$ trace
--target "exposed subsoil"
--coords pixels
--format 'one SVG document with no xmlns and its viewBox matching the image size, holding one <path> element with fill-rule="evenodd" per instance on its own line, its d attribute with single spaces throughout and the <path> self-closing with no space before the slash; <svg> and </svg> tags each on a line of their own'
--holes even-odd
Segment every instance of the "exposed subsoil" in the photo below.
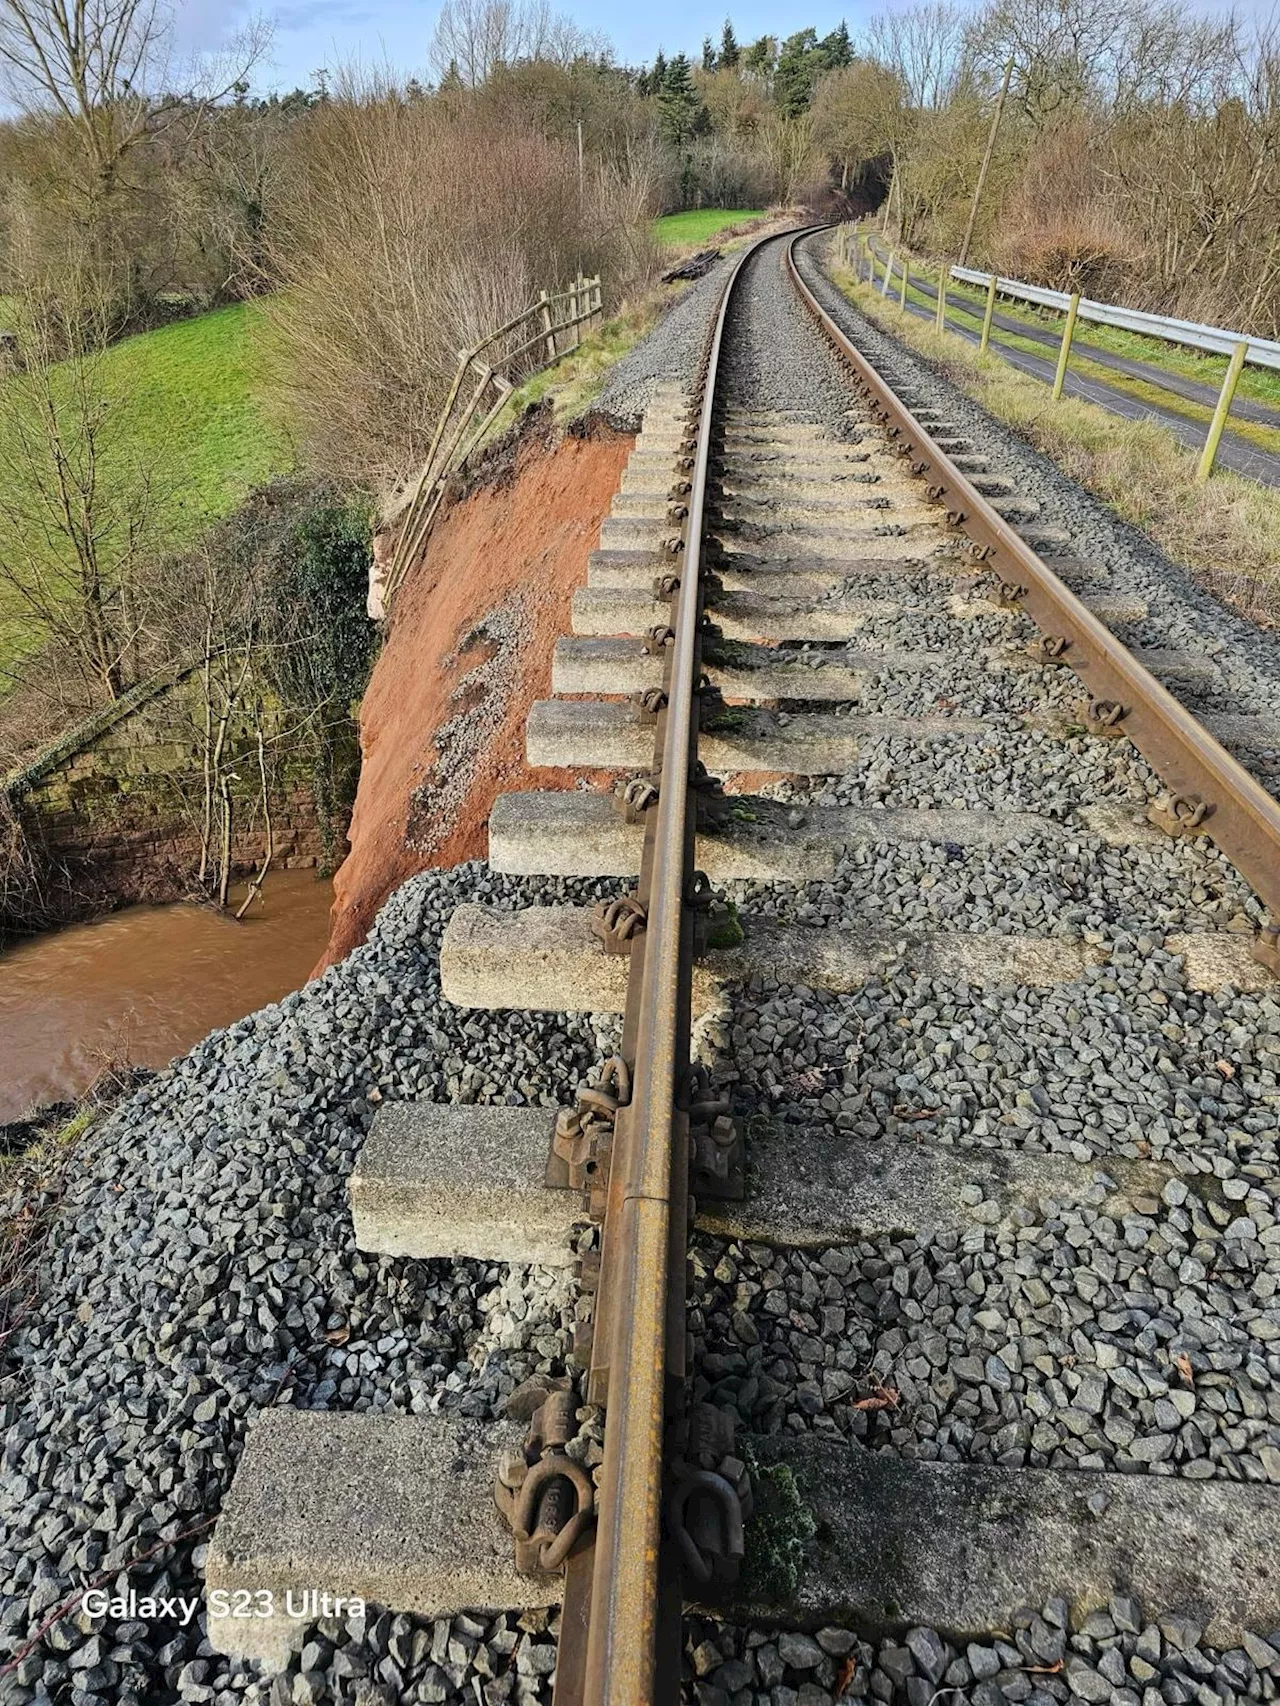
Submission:
<svg viewBox="0 0 1280 1706">
<path fill-rule="evenodd" d="M 553 642 L 571 629 L 571 605 L 634 440 L 599 421 L 588 436 L 568 436 L 549 444 L 541 433 L 524 433 L 495 475 L 457 502 L 434 529 L 424 560 L 410 573 L 398 595 L 389 630 L 363 701 L 360 719 L 362 770 L 348 837 L 351 851 L 335 875 L 331 935 L 320 970 L 363 942 L 383 900 L 407 878 L 427 868 L 449 866 L 486 854 L 486 824 L 494 799 L 502 791 L 563 786 L 565 772 L 532 769 L 524 757 L 524 726 L 531 701 L 549 695 Z"/>
</svg>

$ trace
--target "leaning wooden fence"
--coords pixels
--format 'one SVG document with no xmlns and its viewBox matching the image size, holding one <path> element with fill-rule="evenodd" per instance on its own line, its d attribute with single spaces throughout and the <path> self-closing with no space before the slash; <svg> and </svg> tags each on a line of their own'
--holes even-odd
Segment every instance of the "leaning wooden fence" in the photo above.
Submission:
<svg viewBox="0 0 1280 1706">
<path fill-rule="evenodd" d="M 386 612 L 410 565 L 418 558 L 428 538 L 450 480 L 481 442 L 516 385 L 578 347 L 582 328 L 602 315 L 601 279 L 578 277 L 569 288 L 551 295 L 544 290 L 536 301 L 473 347 L 461 352 L 453 382 L 435 427 L 427 458 L 398 513 L 396 540 L 380 602 Z"/>
</svg>

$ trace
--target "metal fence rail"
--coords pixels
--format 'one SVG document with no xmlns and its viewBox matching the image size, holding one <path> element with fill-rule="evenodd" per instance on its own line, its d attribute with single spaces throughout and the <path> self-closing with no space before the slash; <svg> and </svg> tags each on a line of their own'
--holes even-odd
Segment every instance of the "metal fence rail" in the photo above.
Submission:
<svg viewBox="0 0 1280 1706">
<path fill-rule="evenodd" d="M 1110 326 L 1214 354 L 1231 356 L 1241 342 L 1246 346 L 1246 363 L 1280 371 L 1280 342 L 1204 324 L 1109 304 L 1082 296 L 1078 298 L 1077 317 L 1081 320 Z M 1041 287 L 995 274 L 997 295 L 1066 313 L 1073 298 L 1070 293 Z M 987 289 L 994 275 L 953 265 L 948 274 L 954 280 Z"/>
</svg>

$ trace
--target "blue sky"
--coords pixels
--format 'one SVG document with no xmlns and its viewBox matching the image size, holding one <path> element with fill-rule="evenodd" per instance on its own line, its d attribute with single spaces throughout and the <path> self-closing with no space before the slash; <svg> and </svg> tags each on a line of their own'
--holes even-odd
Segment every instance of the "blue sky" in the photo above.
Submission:
<svg viewBox="0 0 1280 1706">
<path fill-rule="evenodd" d="M 366 64 L 388 64 L 404 74 L 424 70 L 438 6 L 421 0 L 284 0 L 273 8 L 268 0 L 262 9 L 276 21 L 270 64 L 260 68 L 254 81 L 261 87 L 285 89 L 308 84 L 315 68 L 359 60 Z M 726 11 L 725 0 L 648 0 L 644 4 L 620 7 L 558 1 L 556 7 L 586 27 L 602 32 L 612 41 L 617 59 L 632 63 L 650 59 L 660 45 L 668 53 L 697 51 L 706 33 L 718 38 Z M 838 0 L 817 0 L 812 6 L 791 0 L 749 0 L 729 7 L 739 39 L 748 40 L 766 32 L 783 35 L 811 24 L 824 34 L 845 16 L 852 31 L 872 7 L 864 0 L 845 6 Z M 228 28 L 258 8 L 236 0 L 178 0 L 182 34 L 192 47 L 217 47 Z"/>
<path fill-rule="evenodd" d="M 260 11 L 275 20 L 270 62 L 261 65 L 254 80 L 258 88 L 286 90 L 310 84 L 314 70 L 357 61 L 371 67 L 385 65 L 404 75 L 424 73 L 439 0 L 277 0 L 176 0 L 180 31 L 186 47 L 216 49 L 237 23 Z M 593 4 L 591 0 L 551 0 L 555 10 L 566 12 L 583 26 L 603 33 L 612 43 L 618 61 L 635 64 L 651 59 L 656 51 L 696 53 L 705 34 L 718 39 L 726 11 L 726 0 L 647 0 L 624 7 Z M 855 35 L 870 15 L 892 7 L 896 0 L 741 0 L 728 6 L 739 40 L 746 42 L 766 32 L 782 36 L 811 24 L 823 34 L 844 18 Z M 1280 0 L 1237 0 L 1237 10 L 1245 17 L 1265 18 L 1280 4 Z M 1226 0 L 1199 0 L 1195 9 L 1213 13 Z"/>
</svg>

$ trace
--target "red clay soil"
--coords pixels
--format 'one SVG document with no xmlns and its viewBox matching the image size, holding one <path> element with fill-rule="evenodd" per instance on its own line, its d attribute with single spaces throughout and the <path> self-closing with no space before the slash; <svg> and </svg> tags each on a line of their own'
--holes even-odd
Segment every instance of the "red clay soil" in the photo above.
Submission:
<svg viewBox="0 0 1280 1706">
<path fill-rule="evenodd" d="M 486 855 L 486 819 L 499 792 L 566 786 L 565 772 L 530 769 L 524 758 L 524 724 L 531 701 L 549 695 L 554 640 L 570 631 L 572 593 L 585 582 L 587 561 L 634 441 L 627 435 L 609 433 L 589 439 L 565 438 L 551 449 L 536 441 L 521 448 L 511 477 L 477 490 L 451 510 L 435 529 L 425 558 L 404 584 L 360 711 L 362 769 L 349 833 L 350 853 L 335 875 L 330 943 L 318 971 L 362 943 L 384 899 L 416 872 Z"/>
</svg>

